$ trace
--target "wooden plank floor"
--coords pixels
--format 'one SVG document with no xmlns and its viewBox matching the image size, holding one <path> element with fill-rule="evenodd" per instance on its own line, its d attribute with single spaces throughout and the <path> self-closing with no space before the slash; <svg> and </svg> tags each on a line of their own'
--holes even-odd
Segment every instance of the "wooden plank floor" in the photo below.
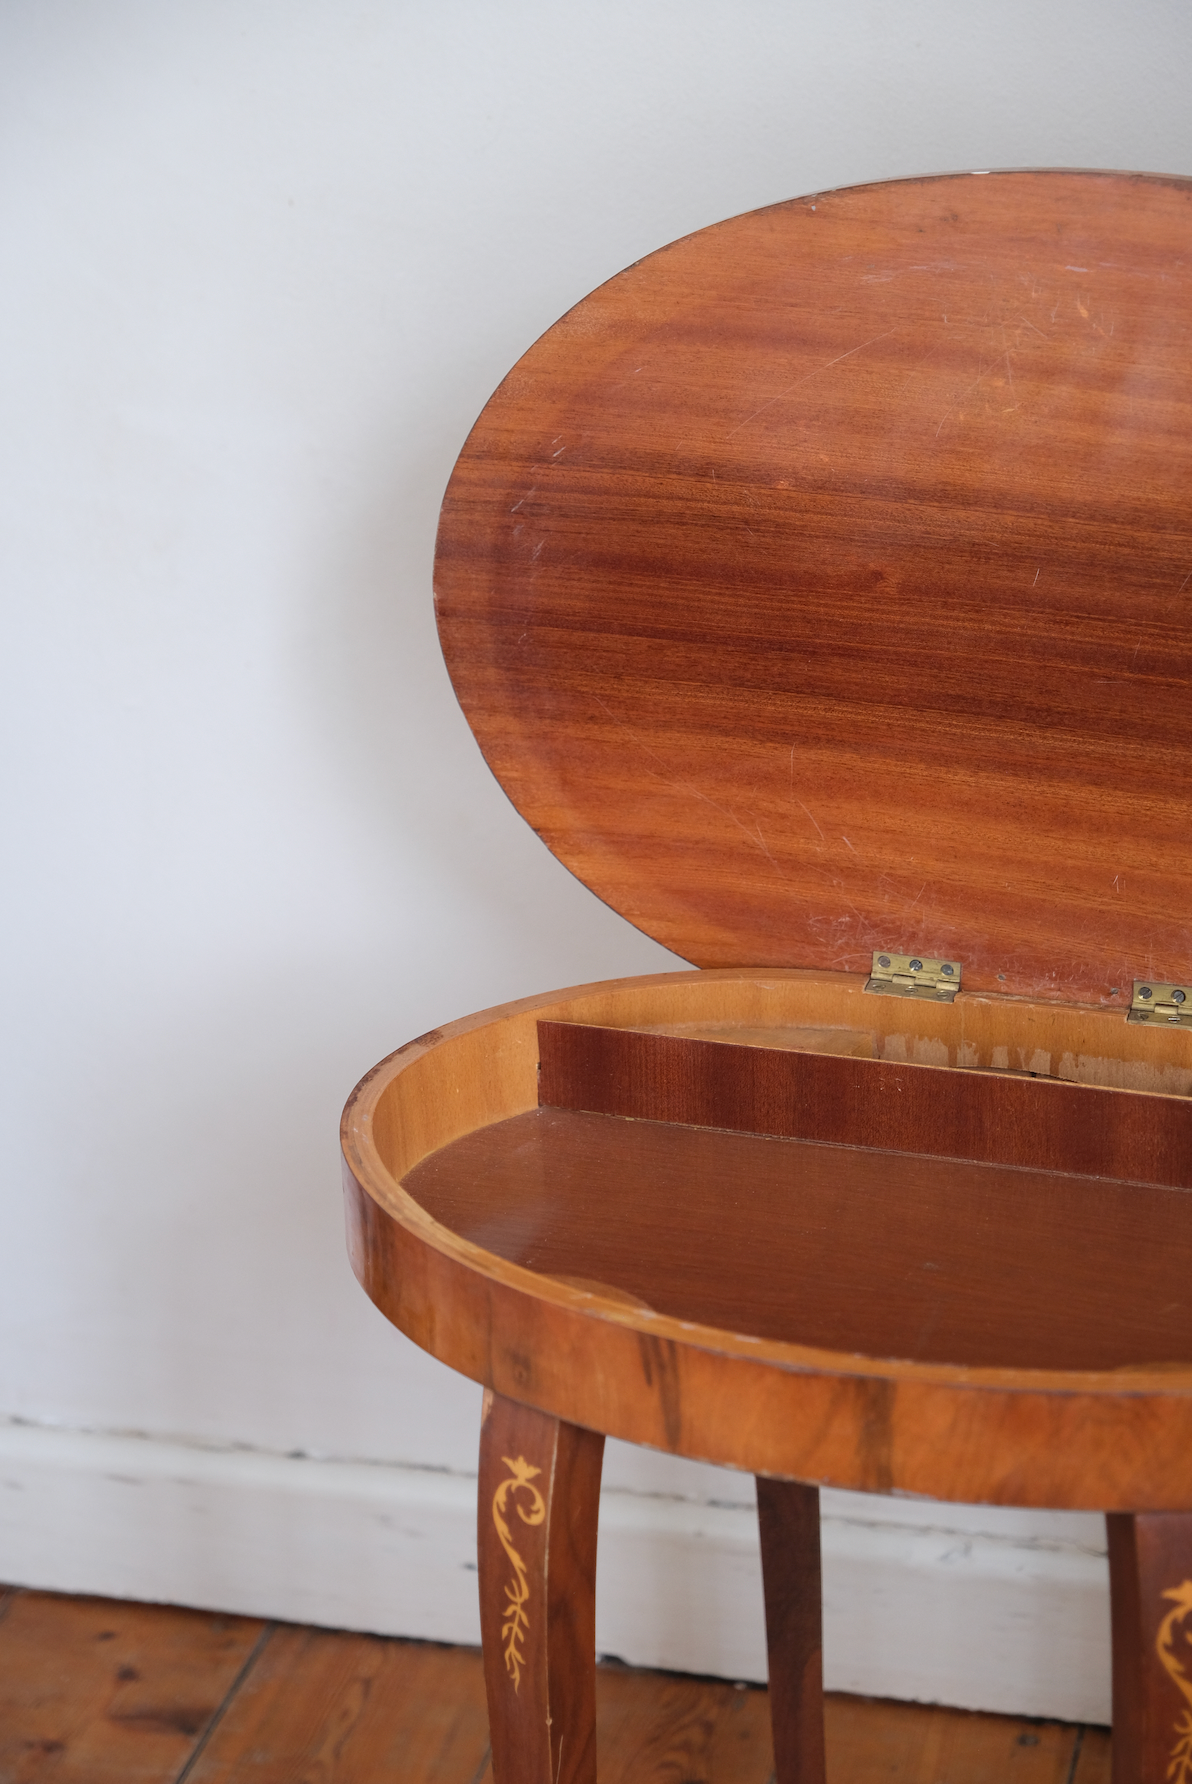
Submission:
<svg viewBox="0 0 1192 1784">
<path fill-rule="evenodd" d="M 183 1609 L 0 1588 L 0 1784 L 369 1784 L 491 1784 L 482 1670 L 478 1650 L 294 1626 Z M 1108 1731 L 835 1695 L 827 1703 L 829 1774 L 837 1784 L 1110 1784 Z M 772 1771 L 765 1690 L 611 1665 L 600 1669 L 598 1733 L 602 1784 L 768 1784 Z"/>
</svg>

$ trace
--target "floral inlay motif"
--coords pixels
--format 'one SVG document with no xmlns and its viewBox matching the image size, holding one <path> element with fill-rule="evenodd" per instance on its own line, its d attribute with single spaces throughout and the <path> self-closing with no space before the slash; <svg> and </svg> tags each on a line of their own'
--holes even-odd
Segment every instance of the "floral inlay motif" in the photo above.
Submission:
<svg viewBox="0 0 1192 1784">
<path fill-rule="evenodd" d="M 542 1493 L 532 1483 L 542 1471 L 519 1456 L 515 1459 L 501 1458 L 512 1472 L 498 1487 L 494 1495 L 492 1509 L 494 1524 L 500 1541 L 514 1569 L 514 1577 L 506 1586 L 506 1603 L 502 1625 L 502 1637 L 505 1665 L 517 1692 L 525 1656 L 521 1644 L 530 1625 L 525 1608 L 530 1598 L 526 1563 L 515 1548 L 506 1514 L 512 1492 L 518 1515 L 523 1523 L 530 1527 L 542 1525 L 546 1514 Z M 519 1491 L 529 1495 L 528 1505 L 516 1499 Z"/>
</svg>

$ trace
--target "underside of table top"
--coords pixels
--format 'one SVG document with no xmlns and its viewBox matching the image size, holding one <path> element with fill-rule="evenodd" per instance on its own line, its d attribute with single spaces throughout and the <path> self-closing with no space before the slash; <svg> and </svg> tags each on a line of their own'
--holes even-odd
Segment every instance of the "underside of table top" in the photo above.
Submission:
<svg viewBox="0 0 1192 1784">
<path fill-rule="evenodd" d="M 1126 1007 L 1132 979 L 1192 980 L 1184 831 L 1192 755 L 1185 713 L 1192 668 L 1192 182 L 1113 174 L 1036 171 L 904 181 L 812 195 L 707 228 L 641 260 L 585 298 L 523 356 L 485 408 L 461 454 L 442 507 L 435 579 L 440 631 L 453 684 L 486 758 L 516 806 L 571 871 L 635 924 L 697 966 L 776 964 L 862 970 L 875 947 L 961 961 L 969 989 Z"/>
</svg>

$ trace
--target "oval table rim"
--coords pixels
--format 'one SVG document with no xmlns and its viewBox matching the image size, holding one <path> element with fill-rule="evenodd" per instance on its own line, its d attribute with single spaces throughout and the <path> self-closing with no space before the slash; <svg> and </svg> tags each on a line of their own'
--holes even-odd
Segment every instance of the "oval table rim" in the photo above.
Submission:
<svg viewBox="0 0 1192 1784">
<path fill-rule="evenodd" d="M 344 1166 L 379 1208 L 423 1243 L 483 1277 L 560 1308 L 585 1321 L 595 1319 L 721 1356 L 736 1356 L 790 1373 L 913 1382 L 978 1391 L 982 1389 L 1030 1394 L 1081 1394 L 1126 1399 L 1143 1395 L 1185 1400 L 1192 1396 L 1192 1365 L 1130 1367 L 1109 1371 L 1051 1370 L 916 1362 L 762 1339 L 632 1306 L 510 1262 L 461 1237 L 429 1215 L 382 1163 L 371 1140 L 371 1124 L 379 1101 L 398 1077 L 422 1058 L 479 1029 L 498 1026 L 509 1018 L 627 986 L 644 987 L 682 981 L 846 978 L 859 981 L 862 975 L 830 975 L 807 969 L 702 969 L 580 984 L 494 1006 L 456 1020 L 403 1044 L 366 1073 L 348 1097 L 340 1123 Z"/>
</svg>

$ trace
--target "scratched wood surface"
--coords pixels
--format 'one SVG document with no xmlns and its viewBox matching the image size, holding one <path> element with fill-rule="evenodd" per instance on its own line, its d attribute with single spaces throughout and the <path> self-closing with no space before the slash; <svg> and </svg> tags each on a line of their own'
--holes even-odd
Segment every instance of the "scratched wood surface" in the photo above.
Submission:
<svg viewBox="0 0 1192 1784">
<path fill-rule="evenodd" d="M 491 1784 L 480 1651 L 209 1615 L 198 1611 L 0 1589 L 0 1782 L 7 1784 L 260 1784 L 372 1784 L 393 1777 L 405 1784 Z M 1104 1730 L 830 1694 L 825 1711 L 830 1784 L 1067 1784 L 1109 1784 L 1109 1736 Z M 721 1681 L 646 1672 L 613 1664 L 598 1668 L 597 1724 L 602 1784 L 770 1784 L 771 1762 L 767 1693 Z M 153 1714 L 125 1714 L 136 1703 Z"/>
<path fill-rule="evenodd" d="M 643 259 L 578 304 L 521 359 L 484 411 L 464 449 L 444 501 L 435 576 L 441 637 L 457 694 L 491 766 L 523 814 L 562 861 L 613 907 L 695 965 L 802 965 L 862 970 L 878 946 L 961 959 L 967 986 L 1081 1002 L 1108 1001 L 1135 977 L 1192 978 L 1188 870 L 1182 849 L 1192 744 L 1184 716 L 1192 659 L 1192 186 L 1179 180 L 1110 174 L 1025 172 L 907 181 L 813 195 L 715 225 Z"/>
</svg>

